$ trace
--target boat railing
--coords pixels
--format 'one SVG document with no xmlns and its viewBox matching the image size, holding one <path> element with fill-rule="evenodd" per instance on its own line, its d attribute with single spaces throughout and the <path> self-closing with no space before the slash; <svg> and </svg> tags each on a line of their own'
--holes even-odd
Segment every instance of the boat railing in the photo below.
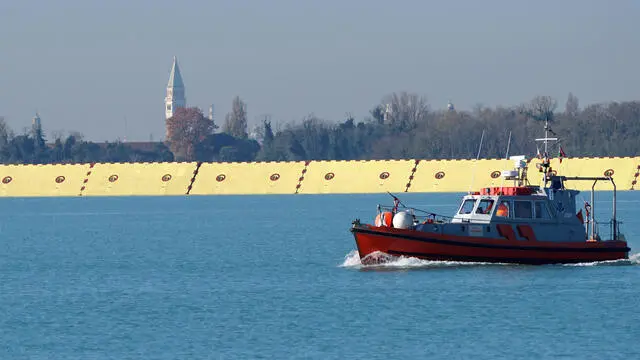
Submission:
<svg viewBox="0 0 640 360">
<path fill-rule="evenodd" d="M 592 231 L 590 235 L 587 235 L 587 241 L 600 241 L 615 240 L 619 240 L 620 228 L 621 221 L 614 221 L 613 219 L 608 221 L 601 221 L 595 220 L 591 227 Z"/>
<path fill-rule="evenodd" d="M 403 206 L 396 206 L 384 205 L 378 204 L 378 212 L 390 212 L 395 213 L 399 211 L 408 211 L 414 218 L 417 223 L 446 223 L 450 222 L 453 217 L 444 215 L 437 214 L 429 211 L 424 210 L 411 207 Z"/>
<path fill-rule="evenodd" d="M 610 224 L 609 228 L 610 230 L 610 237 L 607 238 L 613 240 L 618 240 L 619 234 L 619 220 L 617 220 L 617 188 L 612 176 L 598 177 L 577 177 L 555 176 L 553 178 L 560 179 L 563 184 L 565 180 L 593 181 L 591 188 L 591 195 L 590 197 L 591 203 L 590 217 L 587 217 L 586 222 L 586 229 L 587 239 L 592 240 L 596 240 L 603 237 L 598 235 L 599 230 L 596 228 L 598 224 Z M 607 181 L 611 183 L 613 188 L 612 207 L 612 216 L 610 221 L 606 222 L 600 222 L 595 219 L 595 187 L 598 181 Z"/>
</svg>

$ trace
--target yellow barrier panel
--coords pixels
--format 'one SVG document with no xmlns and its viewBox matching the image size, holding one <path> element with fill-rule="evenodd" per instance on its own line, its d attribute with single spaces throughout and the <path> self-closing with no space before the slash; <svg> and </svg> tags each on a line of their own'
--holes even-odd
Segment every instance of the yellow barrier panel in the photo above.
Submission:
<svg viewBox="0 0 640 360">
<path fill-rule="evenodd" d="M 13 197 L 50 196 L 78 196 L 90 164 L 59 164 L 57 165 L 0 165 L 0 196 Z"/>
<path fill-rule="evenodd" d="M 218 194 L 311 194 L 405 192 L 459 192 L 476 191 L 483 187 L 500 186 L 511 186 L 512 182 L 503 180 L 500 172 L 513 169 L 513 161 L 504 159 L 484 159 L 480 160 L 418 160 L 394 160 L 360 161 L 265 162 L 259 163 L 202 163 L 193 181 L 197 163 L 148 163 L 41 165 L 0 165 L 0 196 L 10 197 L 27 196 L 70 196 L 183 195 L 191 188 L 189 194 L 209 195 Z M 640 157 L 625 157 L 621 158 L 565 158 L 561 164 L 557 158 L 551 160 L 551 167 L 561 175 L 590 177 L 612 175 L 619 190 L 630 190 L 636 188 L 640 175 Z M 540 185 L 541 175 L 535 167 L 541 160 L 531 159 L 528 165 L 528 177 L 531 185 Z M 571 181 L 567 186 L 583 191 L 591 190 L 592 181 Z M 596 190 L 612 190 L 609 182 L 598 182 Z"/>
<path fill-rule="evenodd" d="M 478 160 L 421 160 L 418 165 L 414 180 L 410 190 L 412 192 L 460 192 L 475 191 L 480 188 L 485 187 L 506 185 L 504 186 L 510 186 L 509 182 L 503 183 L 501 176 L 501 171 L 509 169 L 513 167 L 513 161 L 498 159 L 482 159 Z"/>
<path fill-rule="evenodd" d="M 640 175 L 640 163 L 639 161 L 635 167 L 635 173 L 633 174 L 633 178 L 632 178 L 630 190 L 636 190 L 639 185 L 638 183 Z M 639 160 L 640 162 L 640 158 L 635 160 Z M 633 163 L 636 164 L 636 162 Z"/>
<path fill-rule="evenodd" d="M 553 159 L 551 163 L 552 168 L 557 170 L 559 174 L 567 176 L 599 177 L 602 176 L 612 176 L 618 190 L 630 190 L 637 171 L 640 164 L 640 158 L 636 157 L 622 157 L 618 158 L 564 158 L 561 164 L 557 159 Z M 588 181 L 574 181 L 567 184 L 570 187 L 582 191 L 591 190 L 593 183 Z M 594 188 L 598 190 L 610 191 L 614 189 L 609 182 L 603 181 L 599 181 Z"/>
<path fill-rule="evenodd" d="M 95 164 L 82 192 L 82 196 L 116 196 L 139 195 L 185 195 L 197 165 L 194 161 L 189 163 L 107 163 Z"/>
<path fill-rule="evenodd" d="M 512 186 L 514 182 L 502 180 L 501 171 L 514 169 L 513 161 L 504 159 L 487 159 L 483 160 L 423 160 L 419 163 L 410 192 L 459 192 L 476 191 L 482 187 L 501 186 Z M 612 175 L 618 190 L 630 190 L 640 163 L 640 158 L 564 158 L 561 164 L 558 158 L 551 159 L 551 167 L 558 174 L 569 177 L 579 176 L 584 177 L 594 177 Z M 533 158 L 528 165 L 528 178 L 531 185 L 541 185 L 542 175 L 535 166 L 541 160 Z M 572 181 L 566 186 L 582 191 L 591 190 L 592 182 L 588 181 Z M 595 190 L 606 191 L 614 189 L 610 183 L 601 181 L 596 184 Z"/>
<path fill-rule="evenodd" d="M 383 161 L 312 161 L 309 165 L 300 189 L 298 193 L 307 194 L 360 193 L 404 192 L 410 179 L 415 164 L 415 160 L 385 160 Z"/>
<path fill-rule="evenodd" d="M 202 163 L 190 194 L 195 195 L 230 194 L 294 194 L 301 177 L 305 168 L 305 162 L 258 162 L 254 163 Z"/>
</svg>

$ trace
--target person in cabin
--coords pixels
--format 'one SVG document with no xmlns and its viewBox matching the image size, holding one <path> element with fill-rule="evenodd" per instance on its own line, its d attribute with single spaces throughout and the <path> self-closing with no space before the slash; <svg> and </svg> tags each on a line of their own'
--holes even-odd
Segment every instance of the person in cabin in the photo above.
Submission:
<svg viewBox="0 0 640 360">
<path fill-rule="evenodd" d="M 493 201 L 489 201 L 487 202 L 488 204 L 485 209 L 482 207 L 482 203 L 486 201 L 481 201 L 480 205 L 477 210 L 476 213 L 481 214 L 490 214 L 492 209 L 493 203 Z"/>
<path fill-rule="evenodd" d="M 493 201 L 490 201 L 487 207 L 484 211 L 484 214 L 490 214 L 492 209 L 493 203 Z"/>
<path fill-rule="evenodd" d="M 504 202 L 501 202 L 497 208 L 496 212 L 496 216 L 504 217 L 508 217 L 509 215 L 509 208 L 508 203 Z"/>
</svg>

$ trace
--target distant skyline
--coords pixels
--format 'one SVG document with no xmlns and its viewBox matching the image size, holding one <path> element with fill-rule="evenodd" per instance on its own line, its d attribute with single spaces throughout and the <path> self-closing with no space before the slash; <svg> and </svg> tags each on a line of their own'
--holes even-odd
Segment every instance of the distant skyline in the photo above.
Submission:
<svg viewBox="0 0 640 360">
<path fill-rule="evenodd" d="M 327 120 L 342 121 L 349 112 L 360 121 L 387 93 L 407 91 L 427 96 L 432 109 L 445 109 L 450 99 L 458 110 L 470 110 L 475 104 L 513 106 L 539 95 L 556 97 L 562 109 L 569 91 L 579 98 L 581 107 L 596 102 L 640 100 L 640 47 L 638 43 L 640 2 L 632 0 L 607 1 L 540 1 L 532 2 L 456 0 L 439 2 L 414 0 L 320 1 L 271 0 L 219 1 L 148 1 L 25 0 L 0 2 L 0 116 L 19 134 L 38 112 L 49 141 L 54 131 L 79 131 L 92 141 L 112 141 L 126 137 L 128 141 L 160 140 L 165 134 L 164 97 L 173 55 L 179 59 L 188 106 L 199 106 L 206 115 L 210 104 L 215 104 L 215 120 L 220 126 L 236 94 L 246 101 L 250 127 L 262 114 L 270 114 L 274 122 L 298 121 L 310 113 Z"/>
</svg>

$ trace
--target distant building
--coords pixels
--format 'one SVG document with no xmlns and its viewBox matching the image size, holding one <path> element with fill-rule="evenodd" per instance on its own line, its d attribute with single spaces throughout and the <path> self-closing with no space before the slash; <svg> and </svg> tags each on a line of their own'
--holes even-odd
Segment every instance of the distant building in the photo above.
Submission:
<svg viewBox="0 0 640 360">
<path fill-rule="evenodd" d="M 41 118 L 40 118 L 38 113 L 36 111 L 36 114 L 34 118 L 32 120 L 32 129 L 34 136 L 42 132 Z"/>
<path fill-rule="evenodd" d="M 448 111 L 452 112 L 456 110 L 455 109 L 453 104 L 450 100 L 447 105 L 447 107 Z"/>
<path fill-rule="evenodd" d="M 174 56 L 172 65 L 166 90 L 165 105 L 165 120 L 171 118 L 175 113 L 178 108 L 183 108 L 187 107 L 185 92 L 185 87 L 176 56 Z M 209 109 L 208 118 L 213 121 L 214 119 L 214 104 L 210 104 Z M 166 138 L 168 139 L 170 135 L 167 128 Z"/>
<path fill-rule="evenodd" d="M 391 123 L 392 119 L 392 105 L 390 104 L 386 104 L 385 107 L 383 114 L 383 123 L 387 124 Z"/>
<path fill-rule="evenodd" d="M 165 104 L 165 109 L 166 119 L 171 118 L 178 107 L 186 107 L 185 88 L 176 57 L 174 56 L 166 91 Z"/>
</svg>

